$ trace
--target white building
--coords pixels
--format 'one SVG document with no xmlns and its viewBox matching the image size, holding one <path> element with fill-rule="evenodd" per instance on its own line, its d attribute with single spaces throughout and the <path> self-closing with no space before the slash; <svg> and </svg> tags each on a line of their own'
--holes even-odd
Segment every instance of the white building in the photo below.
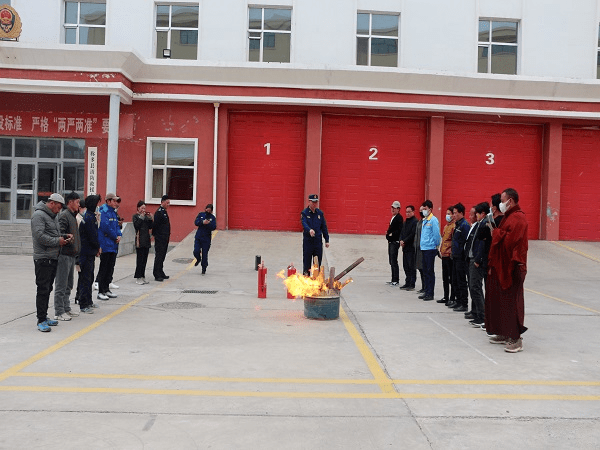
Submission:
<svg viewBox="0 0 600 450">
<path fill-rule="evenodd" d="M 271 0 L 255 3 L 239 0 L 169 2 L 142 0 L 71 1 L 57 0 L 11 0 L 10 5 L 19 14 L 23 28 L 18 41 L 0 41 L 0 91 L 3 99 L 0 125 L 0 223 L 27 221 L 33 204 L 53 190 L 107 193 L 116 190 L 125 200 L 122 207 L 125 217 L 132 215 L 139 198 L 155 204 L 163 193 L 171 195 L 174 240 L 181 240 L 193 227 L 193 217 L 207 203 L 214 203 L 220 228 L 299 230 L 298 214 L 310 192 L 320 194 L 331 232 L 383 233 L 392 200 L 417 206 L 426 198 L 431 198 L 438 216 L 452 203 L 473 205 L 508 187 L 515 187 L 530 221 L 530 238 L 600 240 L 600 230 L 595 219 L 585 219 L 578 211 L 599 208 L 600 168 L 600 84 L 598 80 L 600 0 L 513 0 Z M 10 27 L 9 16 L 0 12 L 1 25 Z"/>
</svg>

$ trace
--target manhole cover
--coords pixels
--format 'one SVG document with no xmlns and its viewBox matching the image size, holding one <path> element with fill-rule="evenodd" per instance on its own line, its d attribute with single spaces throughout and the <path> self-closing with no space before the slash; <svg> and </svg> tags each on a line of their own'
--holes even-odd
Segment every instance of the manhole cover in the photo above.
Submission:
<svg viewBox="0 0 600 450">
<path fill-rule="evenodd" d="M 205 306 L 203 305 L 198 303 L 188 302 L 170 302 L 166 303 L 163 303 L 157 306 L 167 309 L 189 309 L 202 308 Z"/>
<path fill-rule="evenodd" d="M 195 260 L 192 258 L 178 258 L 176 259 L 171 260 L 176 263 L 183 264 L 188 264 Z"/>
<path fill-rule="evenodd" d="M 215 294 L 219 291 L 215 290 L 183 290 L 182 293 L 189 294 Z"/>
</svg>

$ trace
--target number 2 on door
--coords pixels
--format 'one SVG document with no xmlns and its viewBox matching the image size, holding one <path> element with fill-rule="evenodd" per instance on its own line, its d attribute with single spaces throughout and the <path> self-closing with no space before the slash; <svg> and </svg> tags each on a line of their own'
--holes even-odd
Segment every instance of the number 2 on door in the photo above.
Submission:
<svg viewBox="0 0 600 450">
<path fill-rule="evenodd" d="M 369 157 L 369 160 L 378 160 L 377 153 L 378 155 L 378 149 L 375 147 L 373 147 L 369 149 L 370 154 L 371 153 Z"/>
</svg>

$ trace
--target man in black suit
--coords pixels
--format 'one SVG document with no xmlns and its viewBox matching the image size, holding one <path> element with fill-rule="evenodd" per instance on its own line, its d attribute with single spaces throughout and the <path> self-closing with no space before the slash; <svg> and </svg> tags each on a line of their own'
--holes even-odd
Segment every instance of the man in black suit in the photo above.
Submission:
<svg viewBox="0 0 600 450">
<path fill-rule="evenodd" d="M 403 226 L 403 218 L 400 212 L 401 205 L 399 201 L 394 201 L 391 206 L 392 217 L 386 234 L 386 238 L 388 242 L 388 249 L 389 263 L 391 267 L 391 281 L 386 283 L 394 286 L 399 286 L 399 271 L 398 256 L 400 244 L 400 237 Z"/>
</svg>

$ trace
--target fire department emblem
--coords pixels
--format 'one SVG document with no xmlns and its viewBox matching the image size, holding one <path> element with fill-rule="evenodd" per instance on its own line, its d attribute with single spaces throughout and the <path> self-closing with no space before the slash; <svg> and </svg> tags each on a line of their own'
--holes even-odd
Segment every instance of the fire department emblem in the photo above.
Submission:
<svg viewBox="0 0 600 450">
<path fill-rule="evenodd" d="M 11 6 L 7 5 L 2 5 L 0 8 L 0 38 L 5 39 L 17 39 L 20 35 L 22 26 L 20 18 L 18 14 Z"/>
</svg>

